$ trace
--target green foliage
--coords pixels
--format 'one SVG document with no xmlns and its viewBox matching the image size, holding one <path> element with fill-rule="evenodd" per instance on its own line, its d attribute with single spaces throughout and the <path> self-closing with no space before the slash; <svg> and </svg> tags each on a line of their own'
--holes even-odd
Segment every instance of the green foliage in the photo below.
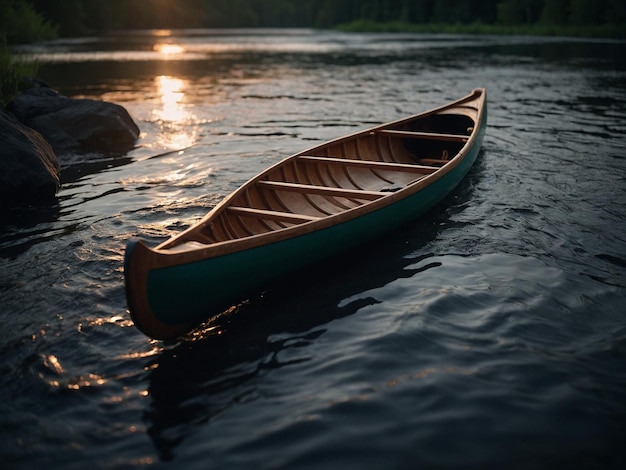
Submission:
<svg viewBox="0 0 626 470">
<path fill-rule="evenodd" d="M 602 17 L 605 10 L 604 2 L 596 0 L 571 0 L 571 13 L 570 22 L 574 25 L 579 25 L 598 24 L 602 23 Z"/>
<path fill-rule="evenodd" d="M 9 51 L 8 44 L 22 43 L 51 38 L 55 37 L 56 29 L 33 9 L 32 5 L 23 0 L 0 0 L 0 105 L 4 106 L 20 91 L 25 77 L 35 75 L 38 67 L 35 63 L 22 60 L 16 60 Z"/>
<path fill-rule="evenodd" d="M 0 105 L 4 106 L 22 89 L 22 85 L 25 77 L 34 77 L 37 71 L 37 64 L 33 62 L 29 62 L 21 60 L 17 60 L 12 57 L 3 38 L 0 42 Z"/>
<path fill-rule="evenodd" d="M 56 28 L 39 14 L 35 10 L 31 4 L 25 0 L 0 0 L 0 34 L 8 44 L 31 42 L 38 40 L 54 38 L 56 35 Z"/>
<path fill-rule="evenodd" d="M 567 24 L 569 19 L 569 8 L 570 0 L 546 0 L 539 22 L 545 25 L 554 25 L 563 26 Z"/>
<path fill-rule="evenodd" d="M 530 24 L 536 23 L 541 15 L 544 5 L 549 0 L 507 0 L 498 3 L 497 8 L 498 14 L 497 18 L 501 24 L 509 25 Z"/>
</svg>

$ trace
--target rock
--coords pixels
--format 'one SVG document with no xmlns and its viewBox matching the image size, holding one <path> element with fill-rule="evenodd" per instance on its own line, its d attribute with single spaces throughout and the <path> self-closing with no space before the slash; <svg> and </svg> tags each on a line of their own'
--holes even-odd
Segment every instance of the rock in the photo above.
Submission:
<svg viewBox="0 0 626 470">
<path fill-rule="evenodd" d="M 59 188 L 60 181 L 59 177 L 60 167 L 59 162 L 52 148 L 39 133 L 23 125 L 12 115 L 0 109 L 0 208 L 11 206 L 25 202 L 53 198 Z"/>
<path fill-rule="evenodd" d="M 123 155 L 133 148 L 139 135 L 139 129 L 126 110 L 121 106 L 113 103 L 88 99 L 75 99 L 63 96 L 54 90 L 45 86 L 40 86 L 26 91 L 13 99 L 7 106 L 7 110 L 17 117 L 20 122 L 36 130 L 48 141 L 63 164 L 65 155 L 90 154 L 113 156 Z"/>
</svg>

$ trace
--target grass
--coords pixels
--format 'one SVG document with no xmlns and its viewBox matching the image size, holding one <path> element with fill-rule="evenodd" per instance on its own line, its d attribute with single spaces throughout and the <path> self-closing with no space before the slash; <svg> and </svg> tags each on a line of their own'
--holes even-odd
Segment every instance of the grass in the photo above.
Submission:
<svg viewBox="0 0 626 470">
<path fill-rule="evenodd" d="M 21 91 L 25 77 L 33 77 L 37 74 L 38 65 L 34 62 L 29 62 L 14 58 L 11 54 L 5 42 L 0 37 L 0 105 L 5 106 L 10 102 L 13 97 Z"/>
</svg>

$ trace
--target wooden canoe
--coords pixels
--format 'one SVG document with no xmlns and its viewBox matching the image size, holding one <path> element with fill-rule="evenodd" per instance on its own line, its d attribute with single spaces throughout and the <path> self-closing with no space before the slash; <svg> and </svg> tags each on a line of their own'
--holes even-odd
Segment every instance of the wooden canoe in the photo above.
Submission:
<svg viewBox="0 0 626 470">
<path fill-rule="evenodd" d="M 291 156 L 257 175 L 227 197 L 195 225 L 154 248 L 150 248 L 140 241 L 131 241 L 127 246 L 124 266 L 127 302 L 134 324 L 145 334 L 156 339 L 171 339 L 189 331 L 192 327 L 245 300 L 279 277 L 379 236 L 424 213 L 448 195 L 470 169 L 479 151 L 485 131 L 487 117 L 485 89 L 475 89 L 470 95 L 438 108 L 330 141 Z"/>
</svg>

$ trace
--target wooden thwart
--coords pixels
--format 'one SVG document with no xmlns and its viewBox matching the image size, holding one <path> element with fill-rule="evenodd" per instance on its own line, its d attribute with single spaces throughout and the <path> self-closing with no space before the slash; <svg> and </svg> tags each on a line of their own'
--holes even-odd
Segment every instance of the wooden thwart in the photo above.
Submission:
<svg viewBox="0 0 626 470">
<path fill-rule="evenodd" d="M 454 134 L 433 133 L 429 132 L 412 131 L 390 130 L 383 129 L 374 132 L 375 134 L 393 137 L 416 138 L 429 140 L 433 140 L 453 142 L 466 142 L 469 138 L 469 136 Z"/>
<path fill-rule="evenodd" d="M 276 190 L 297 192 L 307 194 L 314 194 L 326 196 L 332 196 L 370 200 L 374 200 L 389 194 L 384 192 L 373 191 L 332 187 L 293 183 L 270 181 L 260 181 L 259 186 L 270 188 Z"/>
<path fill-rule="evenodd" d="M 230 213 L 242 216 L 253 217 L 266 220 L 273 220 L 294 223 L 298 224 L 299 223 L 314 221 L 320 219 L 320 217 L 291 213 L 244 207 L 231 206 L 226 209 Z"/>
<path fill-rule="evenodd" d="M 441 159 L 427 158 L 423 158 L 418 160 L 422 163 L 423 163 L 431 165 L 440 165 L 436 167 L 434 168 L 439 168 L 443 165 L 450 162 L 450 160 L 448 159 Z"/>
<path fill-rule="evenodd" d="M 423 174 L 429 174 L 434 172 L 440 168 L 438 167 L 423 165 L 386 162 L 363 160 L 356 160 L 344 158 L 338 158 L 307 155 L 308 156 L 300 156 L 298 160 L 322 163 L 366 168 L 380 170 L 411 172 Z"/>
</svg>

